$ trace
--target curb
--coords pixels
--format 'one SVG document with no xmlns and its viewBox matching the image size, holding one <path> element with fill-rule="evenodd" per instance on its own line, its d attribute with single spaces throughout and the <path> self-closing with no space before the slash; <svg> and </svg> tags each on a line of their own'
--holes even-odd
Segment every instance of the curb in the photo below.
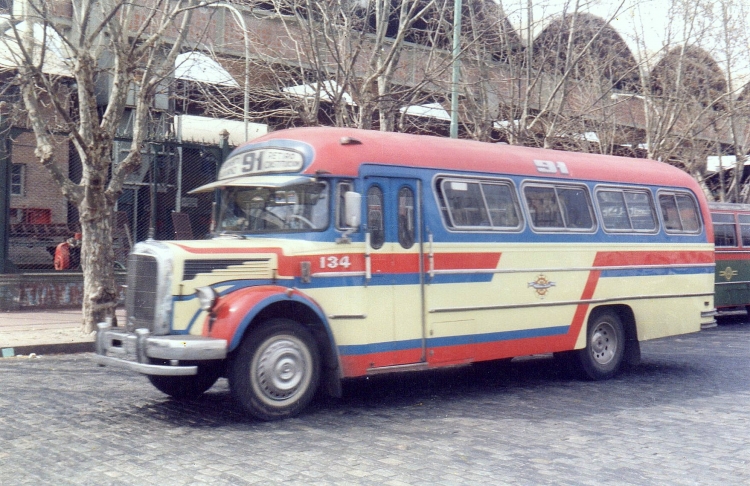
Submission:
<svg viewBox="0 0 750 486">
<path fill-rule="evenodd" d="M 32 345 L 25 345 L 12 347 L 2 348 L 2 358 L 12 357 L 22 355 L 28 355 L 33 353 L 37 355 L 62 354 L 73 354 L 91 352 L 95 351 L 95 342 L 76 342 L 74 343 L 46 344 Z"/>
</svg>

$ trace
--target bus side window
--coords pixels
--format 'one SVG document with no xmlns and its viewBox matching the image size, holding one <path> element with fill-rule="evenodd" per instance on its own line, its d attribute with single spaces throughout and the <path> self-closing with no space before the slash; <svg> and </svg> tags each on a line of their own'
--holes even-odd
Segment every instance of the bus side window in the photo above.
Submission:
<svg viewBox="0 0 750 486">
<path fill-rule="evenodd" d="M 737 246 L 736 232 L 735 229 L 734 215 L 727 213 L 711 213 L 714 230 L 715 240 L 715 246 L 720 247 L 733 247 Z"/>
<path fill-rule="evenodd" d="M 515 192 L 509 184 L 489 183 L 482 182 L 481 187 L 488 207 L 491 223 L 493 227 L 517 228 L 520 224 L 515 194 Z"/>
<path fill-rule="evenodd" d="M 672 193 L 659 195 L 659 200 L 666 231 L 673 233 L 698 233 L 701 228 L 697 207 L 692 197 L 686 194 Z"/>
<path fill-rule="evenodd" d="M 589 202 L 586 191 L 581 188 L 557 188 L 557 193 L 564 211 L 565 226 L 568 228 L 581 229 L 590 229 L 594 226 Z"/>
<path fill-rule="evenodd" d="M 524 188 L 524 192 L 533 225 L 540 228 L 564 228 L 564 224 L 559 206 L 557 202 L 557 198 L 553 187 L 542 187 L 530 186 Z"/>
<path fill-rule="evenodd" d="M 449 212 L 447 206 L 443 190 L 443 180 L 438 178 L 435 188 L 435 192 L 438 202 L 441 214 L 446 227 L 453 228 L 454 226 L 451 220 Z"/>
<path fill-rule="evenodd" d="M 684 231 L 689 232 L 698 232 L 701 228 L 700 219 L 698 215 L 698 211 L 693 199 L 689 196 L 684 194 L 676 194 L 676 199 L 677 205 L 680 212 L 680 218 L 682 222 Z"/>
<path fill-rule="evenodd" d="M 412 247 L 415 241 L 415 228 L 414 219 L 415 215 L 414 208 L 414 196 L 412 190 L 408 187 L 403 187 L 399 190 L 398 197 L 398 239 L 400 244 L 403 248 L 408 249 Z"/>
<path fill-rule="evenodd" d="M 596 194 L 602 218 L 602 223 L 605 229 L 610 230 L 625 230 L 632 229 L 632 227 L 627 210 L 623 193 L 621 191 L 609 190 L 600 190 Z"/>
<path fill-rule="evenodd" d="M 466 181 L 443 181 L 442 187 L 446 200 L 451 219 L 454 226 L 475 227 L 489 227 L 490 223 L 484 202 L 479 183 Z"/>
<path fill-rule="evenodd" d="M 601 214 L 604 228 L 611 231 L 653 231 L 657 229 L 657 224 L 653 205 L 650 193 L 645 190 L 638 190 L 615 188 L 597 190 L 597 199 Z"/>
<path fill-rule="evenodd" d="M 624 192 L 625 200 L 632 225 L 632 229 L 637 230 L 645 230 L 654 231 L 657 227 L 657 222 L 653 205 L 653 201 L 649 192 L 633 191 Z"/>
<path fill-rule="evenodd" d="M 662 214 L 666 231 L 682 231 L 682 226 L 676 204 L 673 195 L 661 195 L 659 198 Z"/>
<path fill-rule="evenodd" d="M 367 227 L 370 234 L 370 244 L 373 249 L 378 249 L 382 247 L 385 241 L 385 236 L 383 216 L 383 191 L 377 186 L 372 186 L 368 189 L 367 196 Z"/>
<path fill-rule="evenodd" d="M 337 203 L 336 208 L 336 228 L 340 230 L 345 230 L 349 229 L 346 221 L 345 206 L 345 196 L 346 192 L 353 191 L 353 185 L 351 181 L 343 181 L 337 184 L 336 195 L 336 199 Z"/>
<path fill-rule="evenodd" d="M 740 214 L 739 213 L 738 217 L 740 225 L 740 229 L 742 245 L 744 247 L 750 247 L 750 215 Z"/>
</svg>

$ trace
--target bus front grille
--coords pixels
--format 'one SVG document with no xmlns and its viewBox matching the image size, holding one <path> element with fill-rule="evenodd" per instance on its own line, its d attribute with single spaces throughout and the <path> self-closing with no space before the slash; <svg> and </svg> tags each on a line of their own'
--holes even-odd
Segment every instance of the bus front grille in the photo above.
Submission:
<svg viewBox="0 0 750 486">
<path fill-rule="evenodd" d="M 132 331 L 139 328 L 145 328 L 153 331 L 157 301 L 158 271 L 158 264 L 156 258 L 149 255 L 131 254 L 129 258 L 128 267 L 126 296 L 127 330 Z"/>
</svg>

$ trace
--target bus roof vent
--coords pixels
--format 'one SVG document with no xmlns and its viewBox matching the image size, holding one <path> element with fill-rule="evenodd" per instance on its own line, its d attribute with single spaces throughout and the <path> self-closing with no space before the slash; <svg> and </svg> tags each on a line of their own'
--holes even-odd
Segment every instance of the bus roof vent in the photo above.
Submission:
<svg viewBox="0 0 750 486">
<path fill-rule="evenodd" d="M 362 144 L 362 142 L 356 138 L 345 136 L 346 137 L 341 137 L 340 142 L 341 145 L 357 145 Z"/>
</svg>

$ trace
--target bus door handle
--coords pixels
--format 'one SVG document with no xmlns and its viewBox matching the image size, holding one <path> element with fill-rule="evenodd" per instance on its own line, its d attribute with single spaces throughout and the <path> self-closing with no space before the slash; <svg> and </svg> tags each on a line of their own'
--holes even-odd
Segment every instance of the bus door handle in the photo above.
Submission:
<svg viewBox="0 0 750 486">
<path fill-rule="evenodd" d="M 366 232 L 365 235 L 365 285 L 371 280 L 372 275 L 371 266 L 370 243 L 370 232 Z"/>
<path fill-rule="evenodd" d="M 428 264 L 429 271 L 428 269 L 430 279 L 433 279 L 435 270 L 434 265 L 434 260 L 433 239 L 433 235 L 430 233 L 428 236 L 428 243 L 429 249 L 428 258 L 429 266 Z"/>
</svg>

